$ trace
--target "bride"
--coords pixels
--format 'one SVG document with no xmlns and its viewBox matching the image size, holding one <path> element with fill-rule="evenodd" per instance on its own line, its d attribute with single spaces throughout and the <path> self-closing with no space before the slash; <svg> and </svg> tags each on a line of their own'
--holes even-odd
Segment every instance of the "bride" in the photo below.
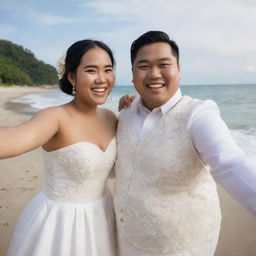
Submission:
<svg viewBox="0 0 256 256">
<path fill-rule="evenodd" d="M 48 108 L 39 112 L 29 121 L 14 127 L 0 128 L 0 158 L 6 158 L 15 156 L 42 146 L 44 155 L 46 178 L 46 185 L 43 191 L 36 196 L 27 206 L 20 217 L 9 248 L 8 256 L 42 256 L 46 255 L 59 256 L 71 255 L 76 256 L 84 255 L 97 256 L 115 256 L 115 221 L 111 198 L 106 189 L 106 181 L 113 166 L 116 156 L 116 146 L 115 133 L 117 121 L 116 117 L 111 111 L 97 107 L 105 102 L 113 87 L 115 79 L 114 70 L 114 59 L 111 50 L 103 42 L 91 40 L 82 40 L 71 45 L 66 54 L 64 75 L 60 80 L 60 89 L 68 94 L 72 94 L 75 98 L 70 102 L 63 105 Z"/>
</svg>

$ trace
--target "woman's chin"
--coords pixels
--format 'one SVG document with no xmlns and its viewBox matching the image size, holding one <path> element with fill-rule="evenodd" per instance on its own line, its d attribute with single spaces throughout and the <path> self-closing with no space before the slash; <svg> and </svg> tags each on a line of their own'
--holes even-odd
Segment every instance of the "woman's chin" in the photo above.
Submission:
<svg viewBox="0 0 256 256">
<path fill-rule="evenodd" d="M 98 105 L 102 105 L 106 103 L 107 99 L 101 99 L 103 100 L 98 100 L 95 102 L 97 106 Z"/>
</svg>

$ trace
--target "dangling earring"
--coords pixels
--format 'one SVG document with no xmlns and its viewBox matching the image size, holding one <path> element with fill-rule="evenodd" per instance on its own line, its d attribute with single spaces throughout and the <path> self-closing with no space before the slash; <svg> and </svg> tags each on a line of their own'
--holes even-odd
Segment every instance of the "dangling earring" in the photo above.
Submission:
<svg viewBox="0 0 256 256">
<path fill-rule="evenodd" d="M 76 90 L 74 84 L 72 87 L 72 95 L 74 98 L 76 94 Z"/>
</svg>

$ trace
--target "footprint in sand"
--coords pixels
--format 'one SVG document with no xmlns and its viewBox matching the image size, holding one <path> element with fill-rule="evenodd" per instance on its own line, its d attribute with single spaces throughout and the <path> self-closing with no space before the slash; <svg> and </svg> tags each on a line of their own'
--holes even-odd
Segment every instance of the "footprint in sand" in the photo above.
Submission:
<svg viewBox="0 0 256 256">
<path fill-rule="evenodd" d="M 36 189 L 35 188 L 31 188 L 30 186 L 30 188 L 26 188 L 20 187 L 21 188 L 17 188 L 23 191 L 21 192 L 26 192 L 28 190 L 32 191 Z"/>
<path fill-rule="evenodd" d="M 5 209 L 3 208 L 8 209 L 10 208 L 7 206 L 0 205 L 0 209 Z"/>
<path fill-rule="evenodd" d="M 3 222 L 2 220 L 2 226 L 9 226 L 10 223 L 9 222 L 4 220 Z"/>
</svg>

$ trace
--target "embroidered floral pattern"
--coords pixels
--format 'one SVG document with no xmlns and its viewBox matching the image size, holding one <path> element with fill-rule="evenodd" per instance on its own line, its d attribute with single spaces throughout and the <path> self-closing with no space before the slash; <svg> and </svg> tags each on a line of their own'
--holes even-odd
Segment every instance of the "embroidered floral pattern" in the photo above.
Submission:
<svg viewBox="0 0 256 256">
<path fill-rule="evenodd" d="M 77 143 L 52 152 L 44 152 L 46 175 L 46 187 L 45 194 L 50 198 L 56 200 L 72 202 L 84 202 L 100 198 L 105 192 L 105 183 L 113 167 L 116 157 L 116 142 L 115 137 L 110 143 L 106 151 L 104 152 L 99 149 L 96 145 L 90 143 L 84 142 Z"/>
<path fill-rule="evenodd" d="M 201 102 L 185 96 L 158 124 L 153 130 L 148 132 L 140 142 L 136 143 L 131 120 L 135 110 L 131 108 L 120 116 L 117 136 L 118 142 L 118 158 L 116 164 L 116 194 L 115 203 L 120 239 L 124 239 L 134 247 L 149 253 L 159 253 L 168 254 L 177 253 L 188 248 L 198 246 L 212 240 L 219 231 L 221 217 L 218 197 L 215 184 L 209 172 L 208 167 L 204 165 L 193 148 L 187 129 L 187 124 L 194 108 Z"/>
</svg>

